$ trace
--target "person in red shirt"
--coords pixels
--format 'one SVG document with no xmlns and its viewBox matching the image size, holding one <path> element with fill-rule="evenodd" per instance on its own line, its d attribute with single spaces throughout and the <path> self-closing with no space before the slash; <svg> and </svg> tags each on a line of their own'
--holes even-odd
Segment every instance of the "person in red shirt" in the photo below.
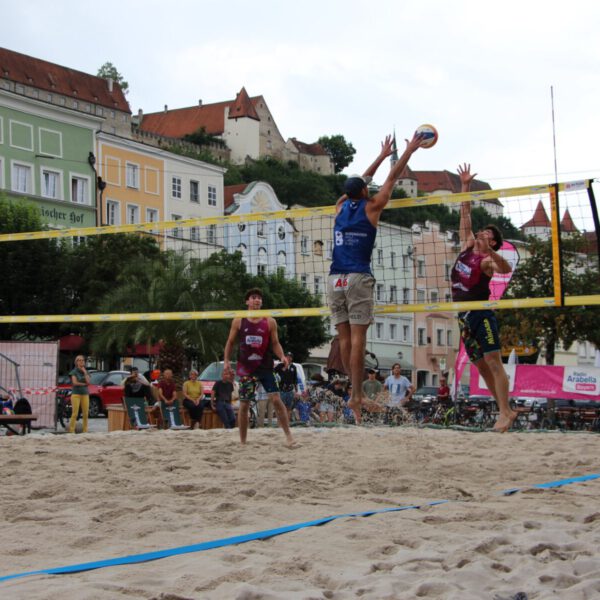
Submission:
<svg viewBox="0 0 600 600">
<path fill-rule="evenodd" d="M 445 377 L 440 378 L 440 385 L 437 392 L 437 400 L 441 403 L 448 404 L 450 400 L 450 390 L 447 384 L 447 381 Z"/>
</svg>

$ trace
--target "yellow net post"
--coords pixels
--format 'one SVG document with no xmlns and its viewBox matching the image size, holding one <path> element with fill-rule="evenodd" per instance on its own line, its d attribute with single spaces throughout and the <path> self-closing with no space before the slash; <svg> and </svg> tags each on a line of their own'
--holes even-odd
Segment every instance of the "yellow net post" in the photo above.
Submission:
<svg viewBox="0 0 600 600">
<path fill-rule="evenodd" d="M 554 293 L 555 306 L 564 306 L 564 293 L 562 283 L 562 263 L 560 237 L 560 220 L 558 190 L 558 183 L 549 187 L 550 204 L 551 214 L 550 218 L 551 222 L 551 232 L 553 263 L 553 271 Z"/>
</svg>

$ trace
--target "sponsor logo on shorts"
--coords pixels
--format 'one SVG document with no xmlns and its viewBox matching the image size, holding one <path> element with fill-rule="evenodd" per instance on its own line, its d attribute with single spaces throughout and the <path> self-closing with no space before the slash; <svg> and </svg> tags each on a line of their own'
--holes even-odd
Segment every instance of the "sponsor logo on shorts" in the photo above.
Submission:
<svg viewBox="0 0 600 600">
<path fill-rule="evenodd" d="M 486 318 L 483 322 L 486 334 L 486 339 L 487 343 L 491 345 L 494 344 L 494 334 L 491 327 L 490 321 Z"/>
<path fill-rule="evenodd" d="M 348 287 L 348 278 L 346 277 L 339 277 L 335 279 L 334 278 L 333 286 L 335 290 L 343 289 Z"/>
</svg>

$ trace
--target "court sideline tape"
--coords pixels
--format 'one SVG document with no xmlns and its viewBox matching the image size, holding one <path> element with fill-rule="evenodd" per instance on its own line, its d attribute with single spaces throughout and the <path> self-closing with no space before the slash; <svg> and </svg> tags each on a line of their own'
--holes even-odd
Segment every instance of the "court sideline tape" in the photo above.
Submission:
<svg viewBox="0 0 600 600">
<path fill-rule="evenodd" d="M 174 556 L 213 549 L 258 540 L 262 540 L 309 527 L 320 526 L 335 520 L 352 517 L 368 517 L 373 515 L 421 508 L 455 502 L 450 500 L 438 500 L 419 505 L 410 505 L 399 507 L 390 507 L 382 509 L 353 513 L 340 514 L 263 531 L 209 541 L 201 543 L 152 552 L 132 555 L 97 561 L 0 576 L 0 583 L 11 580 L 34 575 L 57 574 L 68 574 L 121 565 L 142 563 Z M 549 489 L 577 483 L 600 479 L 600 473 L 532 485 L 531 488 L 544 489 Z M 512 488 L 504 491 L 500 494 L 509 496 L 528 488 Z"/>
</svg>

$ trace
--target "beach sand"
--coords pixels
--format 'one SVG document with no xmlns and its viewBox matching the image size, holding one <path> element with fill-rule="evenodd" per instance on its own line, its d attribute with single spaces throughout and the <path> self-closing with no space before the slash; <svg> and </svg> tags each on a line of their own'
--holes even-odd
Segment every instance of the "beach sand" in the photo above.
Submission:
<svg viewBox="0 0 600 600">
<path fill-rule="evenodd" d="M 279 429 L 250 430 L 248 446 L 240 447 L 237 430 L 127 432 L 52 436 L 0 437 L 2 457 L 2 553 L 0 576 L 172 548 L 289 525 L 328 516 L 448 500 L 445 504 L 363 517 L 348 517 L 263 540 L 135 564 L 64 575 L 35 575 L 0 583 L 0 597 L 8 599 L 151 599 L 172 600 L 194 598 L 254 600 L 295 599 L 509 599 L 522 592 L 529 598 L 591 599 L 600 597 L 600 479 L 547 490 L 530 489 L 535 484 L 600 472 L 600 436 L 586 433 L 479 433 L 430 429 L 349 427 L 293 430 L 301 446 L 292 450 L 285 448 L 283 435 Z M 521 487 L 521 492 L 506 497 L 501 491 Z"/>
</svg>

